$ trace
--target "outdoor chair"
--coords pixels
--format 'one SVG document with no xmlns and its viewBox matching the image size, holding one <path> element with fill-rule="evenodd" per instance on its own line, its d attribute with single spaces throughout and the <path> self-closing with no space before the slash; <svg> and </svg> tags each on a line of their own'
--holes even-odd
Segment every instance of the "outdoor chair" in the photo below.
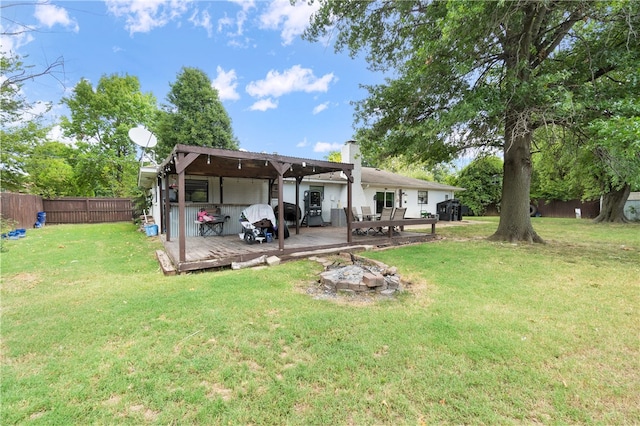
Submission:
<svg viewBox="0 0 640 426">
<path fill-rule="evenodd" d="M 379 220 L 384 221 L 392 220 L 391 219 L 393 211 L 393 208 L 384 207 L 381 212 Z M 377 233 L 381 234 L 385 234 L 382 227 L 378 227 L 377 229 Z"/>
<path fill-rule="evenodd" d="M 364 220 L 373 220 L 373 215 L 370 207 L 368 206 L 362 206 L 361 208 L 363 219 Z"/>
<path fill-rule="evenodd" d="M 363 220 L 362 219 L 361 215 L 358 212 L 356 207 L 352 207 L 352 213 L 354 218 L 356 218 L 353 220 L 359 221 Z"/>
<path fill-rule="evenodd" d="M 362 216 L 362 220 L 370 221 L 375 220 L 376 216 L 376 215 L 372 213 L 371 207 L 367 206 L 361 206 Z M 376 229 L 373 227 L 369 227 L 366 232 L 366 233 L 370 235 L 374 235 L 376 233 Z"/>
<path fill-rule="evenodd" d="M 213 213 L 207 216 L 211 219 L 207 221 L 201 220 L 201 215 L 199 214 L 196 216 L 195 223 L 198 227 L 198 234 L 203 237 L 208 236 L 218 236 L 222 235 L 224 223 L 231 217 L 227 215 L 222 215 L 219 208 L 212 209 Z"/>
<path fill-rule="evenodd" d="M 393 212 L 391 219 L 392 220 L 403 220 L 406 213 L 407 208 L 396 208 Z M 394 226 L 392 231 L 396 234 L 399 234 L 399 230 L 397 230 L 398 226 Z M 402 229 L 402 226 L 400 226 L 400 229 Z"/>
<path fill-rule="evenodd" d="M 355 207 L 352 207 L 351 211 L 350 213 L 348 207 L 344 207 L 344 210 L 348 221 L 351 222 L 356 222 L 360 221 L 357 211 Z M 356 228 L 352 230 L 352 234 L 357 235 L 366 235 L 366 231 L 360 228 Z"/>
</svg>

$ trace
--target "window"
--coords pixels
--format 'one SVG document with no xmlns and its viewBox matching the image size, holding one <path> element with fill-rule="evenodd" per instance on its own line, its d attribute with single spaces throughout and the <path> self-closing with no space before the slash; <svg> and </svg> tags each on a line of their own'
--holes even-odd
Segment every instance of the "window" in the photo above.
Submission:
<svg viewBox="0 0 640 426">
<path fill-rule="evenodd" d="M 395 192 L 376 192 L 375 199 L 375 203 L 376 213 L 380 213 L 385 206 L 390 208 L 394 207 Z"/>
<path fill-rule="evenodd" d="M 195 180 L 185 179 L 185 201 L 190 202 L 208 202 L 208 180 Z"/>
<path fill-rule="evenodd" d="M 386 192 L 385 195 L 385 207 L 392 208 L 394 207 L 395 192 Z"/>
<path fill-rule="evenodd" d="M 418 204 L 428 204 L 428 191 L 418 191 Z"/>
<path fill-rule="evenodd" d="M 310 185 L 309 187 L 309 191 L 315 191 L 320 192 L 321 198 L 321 200 L 324 200 L 324 186 L 318 186 Z"/>
</svg>

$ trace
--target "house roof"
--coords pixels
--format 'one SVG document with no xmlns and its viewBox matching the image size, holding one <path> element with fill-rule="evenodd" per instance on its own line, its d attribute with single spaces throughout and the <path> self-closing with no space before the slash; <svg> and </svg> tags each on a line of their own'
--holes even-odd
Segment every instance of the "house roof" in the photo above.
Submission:
<svg viewBox="0 0 640 426">
<path fill-rule="evenodd" d="M 405 188 L 438 190 L 449 191 L 464 191 L 464 188 L 452 186 L 430 181 L 408 177 L 375 168 L 367 167 L 362 167 L 362 183 L 374 186 L 381 186 Z"/>
<path fill-rule="evenodd" d="M 431 190 L 452 191 L 464 191 L 465 188 L 442 184 L 440 183 L 413 178 L 370 167 L 362 167 L 361 172 L 361 184 L 379 187 Z M 311 180 L 319 180 L 328 181 L 332 180 L 346 183 L 346 178 L 339 174 L 331 173 L 327 173 L 310 177 Z"/>
<path fill-rule="evenodd" d="M 140 169 L 139 183 L 144 182 L 145 186 L 150 186 L 157 174 L 163 175 L 177 172 L 178 154 L 183 154 L 188 163 L 184 171 L 190 175 L 233 177 L 243 177 L 267 179 L 277 179 L 279 170 L 283 171 L 283 178 L 306 178 L 313 181 L 330 181 L 346 184 L 346 178 L 343 172 L 353 171 L 354 165 L 350 163 L 343 163 L 291 157 L 274 154 L 259 153 L 183 145 L 176 145 L 173 151 L 159 167 L 144 167 Z M 370 167 L 361 167 L 361 184 L 377 187 L 451 191 L 463 191 L 463 188 L 413 178 Z"/>
</svg>

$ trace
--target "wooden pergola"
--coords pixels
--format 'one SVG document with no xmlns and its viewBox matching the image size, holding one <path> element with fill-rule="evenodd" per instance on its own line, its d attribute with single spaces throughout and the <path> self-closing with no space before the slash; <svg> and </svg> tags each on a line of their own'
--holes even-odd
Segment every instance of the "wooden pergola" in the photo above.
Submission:
<svg viewBox="0 0 640 426">
<path fill-rule="evenodd" d="M 342 172 L 347 178 L 347 209 L 351 212 L 352 202 L 353 164 L 332 162 L 270 154 L 183 145 L 179 144 L 175 146 L 172 152 L 159 167 L 158 179 L 165 179 L 169 175 L 177 174 L 178 203 L 179 257 L 180 263 L 186 260 L 186 234 L 185 179 L 186 175 L 226 178 L 248 178 L 268 180 L 270 189 L 277 181 L 278 193 L 278 224 L 285 224 L 284 216 L 283 187 L 285 178 L 295 178 L 296 186 L 296 207 L 300 204 L 300 185 L 304 177 L 323 173 Z M 165 184 L 163 200 L 165 223 L 170 223 L 170 209 L 169 185 Z M 278 226 L 279 251 L 284 251 L 284 226 Z M 352 223 L 347 220 L 347 242 L 352 243 Z M 166 241 L 172 239 L 170 226 L 166 226 Z M 296 223 L 299 223 L 298 209 L 296 208 Z M 221 203 L 225 202 L 221 191 Z M 296 234 L 300 230 L 296 225 Z"/>
</svg>

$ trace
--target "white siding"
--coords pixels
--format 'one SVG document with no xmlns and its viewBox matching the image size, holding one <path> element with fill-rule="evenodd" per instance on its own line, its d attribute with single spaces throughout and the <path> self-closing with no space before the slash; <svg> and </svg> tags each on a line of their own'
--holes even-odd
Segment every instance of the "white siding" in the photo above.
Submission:
<svg viewBox="0 0 640 426">
<path fill-rule="evenodd" d="M 301 220 L 304 216 L 304 192 L 309 190 L 309 186 L 320 186 L 324 187 L 324 197 L 322 203 L 322 218 L 324 222 L 330 222 L 331 218 L 331 209 L 346 207 L 346 185 L 328 182 L 308 181 L 303 180 L 300 185 L 299 206 L 302 215 Z M 288 203 L 295 204 L 296 197 L 295 190 L 296 186 L 294 181 L 286 180 L 283 189 L 283 201 Z M 275 199 L 271 201 L 274 208 L 277 204 L 277 200 Z"/>
<path fill-rule="evenodd" d="M 257 204 L 269 204 L 268 181 L 262 180 L 239 178 L 223 178 L 223 198 L 224 204 L 244 204 L 248 205 Z M 219 198 L 215 198 L 216 202 L 220 199 Z"/>
</svg>

